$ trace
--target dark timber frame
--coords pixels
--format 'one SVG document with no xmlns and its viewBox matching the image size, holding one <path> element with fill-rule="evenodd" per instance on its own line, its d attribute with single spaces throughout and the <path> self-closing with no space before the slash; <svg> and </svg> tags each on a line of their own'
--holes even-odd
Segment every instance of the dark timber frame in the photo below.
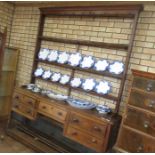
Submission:
<svg viewBox="0 0 155 155">
<path fill-rule="evenodd" d="M 118 113 L 124 86 L 128 69 L 129 62 L 131 54 L 136 31 L 139 14 L 143 9 L 142 5 L 120 5 L 110 6 L 106 5 L 108 6 L 88 6 L 80 7 L 82 6 L 69 7 L 41 8 L 40 10 L 41 12 L 39 26 L 37 39 L 35 52 L 34 61 L 31 80 L 32 83 L 35 83 L 35 79 L 38 79 L 33 76 L 33 73 L 37 66 L 39 62 L 65 67 L 72 69 L 72 78 L 74 75 L 75 70 L 78 70 L 91 73 L 103 75 L 104 76 L 116 78 L 121 80 L 120 88 L 119 90 L 118 97 L 117 97 L 110 95 L 101 95 L 94 93 L 96 92 L 91 92 L 89 93 L 95 95 L 109 99 L 115 101 L 116 101 L 116 106 L 114 112 L 116 114 Z M 64 18 L 69 16 L 72 17 L 78 17 L 82 16 L 90 18 L 94 17 L 100 17 L 121 18 L 129 18 L 133 19 L 133 25 L 131 35 L 129 42 L 130 43 L 125 45 L 123 44 L 118 44 L 99 42 L 94 41 L 76 40 L 66 39 L 51 37 L 43 36 L 43 32 L 45 20 L 46 17 L 54 17 L 52 16 L 64 17 Z M 125 63 L 125 69 L 122 75 L 114 75 L 107 72 L 97 72 L 91 69 L 82 69 L 78 67 L 72 67 L 68 65 L 61 65 L 57 63 L 52 63 L 45 61 L 41 61 L 37 59 L 37 56 L 41 46 L 41 41 L 47 41 L 63 43 L 73 44 L 77 45 L 77 52 L 78 50 L 80 45 L 91 46 L 95 47 L 120 50 L 121 49 L 126 51 L 127 55 Z M 68 87 L 68 95 L 70 95 L 71 89 L 75 89 L 68 86 L 70 85 L 65 85 L 65 87 Z M 79 91 L 83 90 L 79 88 L 75 90 L 81 90 Z"/>
</svg>

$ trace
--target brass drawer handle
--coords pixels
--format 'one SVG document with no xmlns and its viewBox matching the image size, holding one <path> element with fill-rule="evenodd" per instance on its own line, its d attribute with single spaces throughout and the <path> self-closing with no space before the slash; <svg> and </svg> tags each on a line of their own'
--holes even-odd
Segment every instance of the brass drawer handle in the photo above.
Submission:
<svg viewBox="0 0 155 155">
<path fill-rule="evenodd" d="M 92 141 L 92 143 L 97 143 L 97 140 L 93 138 Z"/>
<path fill-rule="evenodd" d="M 151 91 L 153 86 L 152 85 L 150 82 L 147 86 L 146 90 L 149 91 Z"/>
<path fill-rule="evenodd" d="M 74 123 L 78 123 L 80 121 L 76 118 L 72 118 L 74 119 L 72 120 Z"/>
<path fill-rule="evenodd" d="M 97 131 L 101 131 L 101 130 L 98 126 L 94 126 L 93 129 Z"/>
<path fill-rule="evenodd" d="M 28 101 L 29 104 L 33 104 L 33 102 L 32 101 Z"/>
<path fill-rule="evenodd" d="M 42 106 L 42 109 L 46 109 L 46 106 Z"/>
<path fill-rule="evenodd" d="M 78 134 L 77 132 L 72 132 L 72 136 L 73 134 L 74 136 Z"/>
<path fill-rule="evenodd" d="M 31 110 L 27 110 L 26 113 L 31 114 L 33 112 Z"/>
<path fill-rule="evenodd" d="M 19 96 L 17 95 L 16 94 L 15 99 L 19 99 Z"/>
<path fill-rule="evenodd" d="M 62 116 L 64 114 L 61 112 L 56 113 L 60 116 Z"/>
<path fill-rule="evenodd" d="M 17 110 L 19 107 L 19 105 L 14 105 L 14 106 Z"/>
</svg>

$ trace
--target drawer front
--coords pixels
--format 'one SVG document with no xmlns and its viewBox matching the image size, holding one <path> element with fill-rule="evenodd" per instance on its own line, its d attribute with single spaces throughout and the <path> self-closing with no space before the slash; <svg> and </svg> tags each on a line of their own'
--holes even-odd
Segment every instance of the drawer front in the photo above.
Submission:
<svg viewBox="0 0 155 155">
<path fill-rule="evenodd" d="M 12 109 L 14 111 L 30 119 L 34 119 L 36 115 L 36 112 L 33 108 L 29 107 L 26 106 L 20 103 L 14 103 Z"/>
<path fill-rule="evenodd" d="M 155 80 L 152 80 L 140 77 L 135 77 L 133 80 L 133 87 L 134 87 L 150 92 L 155 92 Z"/>
<path fill-rule="evenodd" d="M 123 127 L 120 135 L 119 141 L 117 145 L 120 148 L 127 151 L 128 152 L 134 153 L 139 152 L 144 153 L 151 152 L 149 153 L 154 152 L 155 152 L 155 139 L 150 138 L 143 135 L 141 135 L 137 133 L 127 129 Z"/>
<path fill-rule="evenodd" d="M 155 112 L 155 96 L 151 96 L 150 94 L 150 96 L 142 94 L 133 90 L 132 89 L 129 100 L 129 104 L 139 107 L 143 109 L 149 110 L 150 111 Z"/>
<path fill-rule="evenodd" d="M 86 131 L 91 133 L 93 135 L 97 137 L 102 138 L 105 136 L 107 126 L 105 125 L 107 124 L 100 124 L 96 122 L 81 116 L 77 114 L 72 113 L 70 116 L 70 123 L 69 121 L 70 125 L 71 125 L 76 128 L 82 129 L 86 130 Z"/>
<path fill-rule="evenodd" d="M 49 114 L 51 115 L 53 111 L 53 106 L 50 105 L 42 102 L 40 103 L 39 104 L 39 111 L 44 113 Z"/>
<path fill-rule="evenodd" d="M 58 121 L 64 122 L 66 120 L 67 112 L 67 111 L 57 108 L 54 107 L 53 109 L 53 113 L 52 114 L 54 118 L 60 120 Z"/>
<path fill-rule="evenodd" d="M 36 102 L 38 102 L 34 99 L 30 97 L 24 96 L 24 100 L 23 103 L 28 106 L 35 107 L 36 107 Z"/>
<path fill-rule="evenodd" d="M 133 109 L 128 108 L 127 111 L 124 122 L 124 124 L 139 130 L 146 133 L 151 135 L 155 137 L 155 116 L 153 116 L 148 114 L 142 113 L 144 112 L 137 111 Z"/>
<path fill-rule="evenodd" d="M 66 136 L 69 138 L 78 142 L 81 144 L 83 144 L 83 145 L 95 150 L 100 151 L 104 148 L 102 146 L 103 142 L 102 141 L 92 136 L 84 134 L 84 133 L 77 129 L 70 127 L 68 127 L 65 135 Z"/>
<path fill-rule="evenodd" d="M 22 94 L 15 92 L 14 91 L 13 98 L 13 102 L 23 102 L 24 100 L 24 96 Z"/>
</svg>

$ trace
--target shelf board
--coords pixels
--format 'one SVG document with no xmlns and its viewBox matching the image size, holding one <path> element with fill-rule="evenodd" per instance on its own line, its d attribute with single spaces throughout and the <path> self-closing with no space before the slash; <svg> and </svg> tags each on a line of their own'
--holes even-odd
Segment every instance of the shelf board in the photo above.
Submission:
<svg viewBox="0 0 155 155">
<path fill-rule="evenodd" d="M 120 50 L 126 50 L 128 49 L 128 45 L 126 44 L 118 44 L 110 43 L 98 42 L 94 41 L 78 40 L 71 39 L 61 38 L 51 37 L 43 36 L 39 36 L 39 38 L 40 40 L 49 41 L 62 43 L 73 44 L 81 45 L 85 46 L 89 46 L 101 48 Z"/>
<path fill-rule="evenodd" d="M 94 69 L 85 69 L 78 67 L 74 67 L 67 64 L 60 64 L 56 62 L 51 62 L 42 60 L 36 59 L 37 62 L 45 63 L 51 65 L 62 67 L 70 69 L 74 69 L 79 71 L 88 72 L 86 73 L 91 73 L 104 76 L 113 78 L 122 79 L 123 78 L 123 74 L 118 75 L 112 74 L 107 71 L 102 72 L 93 70 Z"/>
<path fill-rule="evenodd" d="M 106 99 L 117 101 L 118 99 L 119 98 L 112 95 L 108 95 L 110 94 L 106 95 L 98 94 L 96 92 L 92 91 L 87 92 L 88 91 L 86 91 L 81 88 L 74 88 L 72 87 L 68 84 L 64 85 L 59 83 L 60 82 L 52 82 L 51 80 L 47 80 L 43 79 L 40 77 L 35 77 L 34 75 L 34 78 L 48 82 L 50 82 L 50 83 L 58 85 L 62 87 L 70 88 L 74 90 L 86 92 L 87 93 L 93 95 L 105 98 Z"/>
</svg>

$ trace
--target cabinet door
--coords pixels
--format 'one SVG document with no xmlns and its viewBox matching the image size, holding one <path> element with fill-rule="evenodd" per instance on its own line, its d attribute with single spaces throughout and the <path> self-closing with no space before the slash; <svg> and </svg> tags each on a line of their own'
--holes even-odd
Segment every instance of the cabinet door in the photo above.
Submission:
<svg viewBox="0 0 155 155">
<path fill-rule="evenodd" d="M 123 127 L 122 128 L 118 144 L 117 143 L 117 147 L 122 149 L 128 152 L 135 153 L 141 152 L 144 153 L 150 152 L 151 153 L 155 152 L 155 139 L 148 137 L 145 136 L 130 130 Z"/>
<path fill-rule="evenodd" d="M 136 129 L 137 129 L 150 135 L 155 137 L 155 116 L 153 116 L 149 114 L 144 113 L 133 109 L 128 108 L 127 111 L 124 121 L 124 124 Z"/>
<path fill-rule="evenodd" d="M 132 90 L 130 96 L 129 101 L 128 103 L 137 107 L 139 107 L 143 109 L 149 110 L 150 111 L 155 112 L 155 96 L 153 95 L 154 96 L 146 94 L 145 95 L 141 93 L 134 90 Z"/>
</svg>

